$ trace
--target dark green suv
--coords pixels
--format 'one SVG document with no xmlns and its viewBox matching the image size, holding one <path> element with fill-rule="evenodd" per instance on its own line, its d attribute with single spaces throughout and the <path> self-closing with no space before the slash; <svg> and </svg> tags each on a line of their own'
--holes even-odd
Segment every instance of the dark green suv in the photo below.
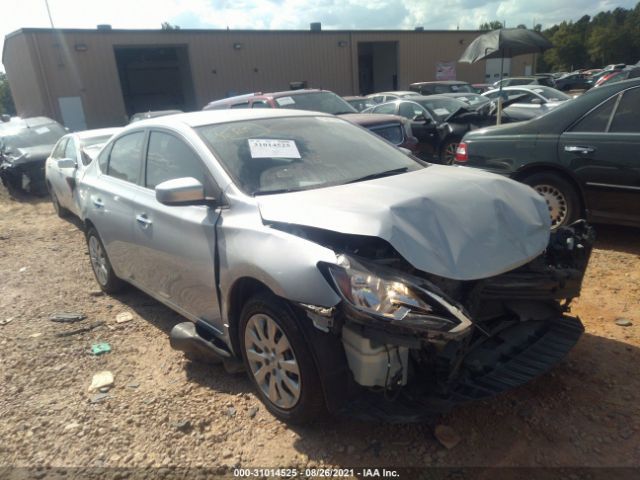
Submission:
<svg viewBox="0 0 640 480">
<path fill-rule="evenodd" d="M 552 227 L 556 228 L 583 217 L 595 222 L 640 226 L 640 79 L 634 79 L 591 90 L 585 94 L 564 104 L 544 115 L 527 122 L 491 127 L 467 133 L 457 149 L 455 164 L 479 168 L 513 178 L 531 186 L 546 198 L 552 218 Z"/>
</svg>

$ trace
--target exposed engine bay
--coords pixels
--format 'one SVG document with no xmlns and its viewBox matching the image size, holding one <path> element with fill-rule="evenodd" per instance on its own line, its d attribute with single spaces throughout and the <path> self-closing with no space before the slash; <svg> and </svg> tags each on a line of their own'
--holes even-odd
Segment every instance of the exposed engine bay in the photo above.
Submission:
<svg viewBox="0 0 640 480">
<path fill-rule="evenodd" d="M 382 395 L 370 395 L 368 401 L 376 404 L 375 408 L 358 406 L 358 411 L 382 413 L 393 402 L 393 415 L 413 415 L 427 405 L 436 410 L 446 409 L 455 403 L 492 396 L 525 383 L 550 369 L 563 358 L 578 340 L 584 329 L 579 319 L 569 315 L 571 300 L 578 296 L 594 240 L 593 229 L 582 221 L 552 232 L 547 249 L 539 256 L 528 263 L 506 273 L 479 280 L 457 281 L 422 272 L 403 259 L 389 243 L 378 238 L 343 234 L 310 227 L 276 224 L 271 226 L 332 248 L 338 255 L 338 266 L 320 266 L 343 299 L 335 308 L 322 311 L 304 306 L 317 328 L 332 333 L 341 339 L 355 384 Z M 403 403 L 406 408 L 398 410 L 397 403 Z"/>
</svg>

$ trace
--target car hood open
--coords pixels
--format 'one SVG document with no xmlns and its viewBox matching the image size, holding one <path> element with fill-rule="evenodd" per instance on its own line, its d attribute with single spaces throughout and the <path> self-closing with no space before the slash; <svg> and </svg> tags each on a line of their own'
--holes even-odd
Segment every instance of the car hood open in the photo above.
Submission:
<svg viewBox="0 0 640 480">
<path fill-rule="evenodd" d="M 350 184 L 304 191 L 264 196 L 256 198 L 264 223 L 275 222 L 306 226 L 350 234 L 378 237 L 390 243 L 400 255 L 419 270 L 444 277 L 459 280 L 471 280 L 490 277 L 513 269 L 528 262 L 539 255 L 547 247 L 550 230 L 550 219 L 546 202 L 531 188 L 506 178 L 469 168 L 432 165 L 427 168 L 403 174 Z"/>
</svg>

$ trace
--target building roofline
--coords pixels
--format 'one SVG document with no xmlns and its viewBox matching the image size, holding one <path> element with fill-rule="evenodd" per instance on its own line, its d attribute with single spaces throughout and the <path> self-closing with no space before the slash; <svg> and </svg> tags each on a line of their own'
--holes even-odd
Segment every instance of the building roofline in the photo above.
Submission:
<svg viewBox="0 0 640 480">
<path fill-rule="evenodd" d="M 101 34 L 162 32 L 166 34 L 198 33 L 202 34 L 213 33 L 218 33 L 263 34 L 296 34 L 305 33 L 317 35 L 328 34 L 390 33 L 393 34 L 404 33 L 418 34 L 433 33 L 480 33 L 483 31 L 477 30 L 460 30 L 440 29 L 430 30 L 426 29 L 422 30 L 405 30 L 397 29 L 393 30 L 377 29 L 349 30 L 347 29 L 313 31 L 308 29 L 286 29 L 270 30 L 248 29 L 196 29 L 182 28 L 174 30 L 152 29 L 117 29 L 99 30 L 96 28 L 60 28 L 60 29 L 29 27 L 24 27 L 10 33 L 5 36 L 5 40 L 22 33 L 50 33 L 54 31 L 64 33 L 86 33 Z"/>
</svg>

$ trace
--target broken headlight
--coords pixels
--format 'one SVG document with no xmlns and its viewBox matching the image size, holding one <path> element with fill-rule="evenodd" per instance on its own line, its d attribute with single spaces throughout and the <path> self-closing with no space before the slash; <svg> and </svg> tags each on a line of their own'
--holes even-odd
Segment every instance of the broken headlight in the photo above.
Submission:
<svg viewBox="0 0 640 480">
<path fill-rule="evenodd" d="M 406 279 L 389 273 L 370 269 L 350 258 L 340 254 L 337 265 L 327 264 L 328 272 L 339 293 L 351 306 L 360 311 L 388 321 L 395 324 L 425 330 L 434 330 L 446 332 L 456 332 L 466 329 L 472 322 L 460 309 L 449 302 L 440 295 L 418 286 Z"/>
</svg>

